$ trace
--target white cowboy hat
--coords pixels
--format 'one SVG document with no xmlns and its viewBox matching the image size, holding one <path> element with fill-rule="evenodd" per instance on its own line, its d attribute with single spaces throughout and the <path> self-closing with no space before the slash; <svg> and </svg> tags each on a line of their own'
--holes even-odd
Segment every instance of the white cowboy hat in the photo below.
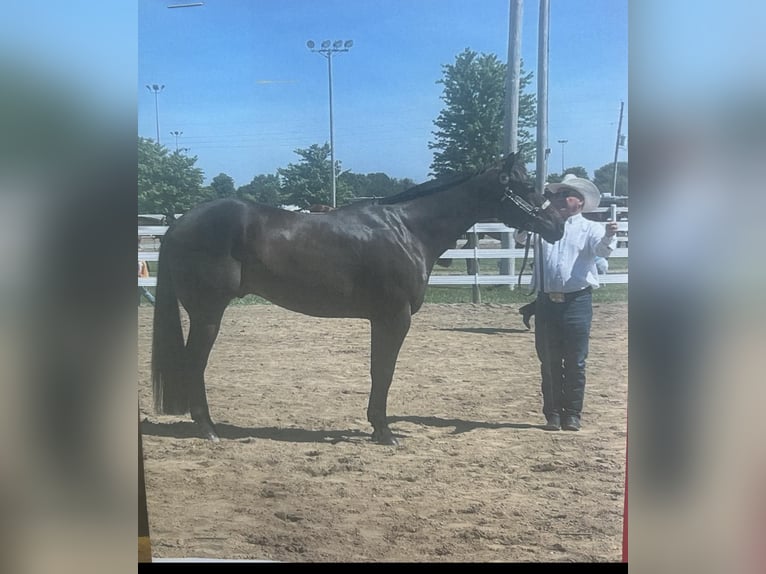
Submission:
<svg viewBox="0 0 766 574">
<path fill-rule="evenodd" d="M 583 213 L 592 212 L 596 210 L 600 203 L 601 196 L 600 192 L 594 183 L 587 179 L 577 177 L 573 174 L 567 173 L 560 183 L 550 183 L 545 186 L 553 193 L 557 193 L 563 188 L 569 188 L 581 194 L 584 198 Z"/>
</svg>

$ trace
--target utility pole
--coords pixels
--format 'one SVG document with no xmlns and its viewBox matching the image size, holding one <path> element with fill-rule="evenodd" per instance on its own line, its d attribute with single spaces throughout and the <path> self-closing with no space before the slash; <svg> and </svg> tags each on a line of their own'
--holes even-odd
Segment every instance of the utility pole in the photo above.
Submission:
<svg viewBox="0 0 766 574">
<path fill-rule="evenodd" d="M 504 154 L 518 151 L 518 126 L 520 78 L 521 30 L 523 11 L 523 0 L 510 0 L 509 36 L 507 64 L 504 124 Z"/>
<path fill-rule="evenodd" d="M 503 150 L 505 154 L 518 153 L 518 127 L 520 86 L 521 34 L 523 15 L 523 0 L 510 0 L 508 53 L 507 61 L 505 105 Z M 499 259 L 499 274 L 504 275 L 510 275 L 515 274 L 514 259 Z M 501 238 L 501 248 L 508 249 L 512 247 L 510 233 L 502 233 Z M 480 302 L 477 284 L 473 288 L 478 292 L 474 294 L 474 302 Z"/>
<path fill-rule="evenodd" d="M 616 196 L 617 174 L 618 153 L 621 141 L 621 128 L 623 116 L 624 106 L 624 100 L 621 104 L 618 126 L 614 157 L 613 176 L 612 197 Z"/>
</svg>

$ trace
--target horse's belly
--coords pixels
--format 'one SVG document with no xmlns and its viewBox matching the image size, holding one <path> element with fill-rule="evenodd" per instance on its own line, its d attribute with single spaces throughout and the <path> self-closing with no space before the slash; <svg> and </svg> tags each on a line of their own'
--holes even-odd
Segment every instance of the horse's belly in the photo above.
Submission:
<svg viewBox="0 0 766 574">
<path fill-rule="evenodd" d="M 370 298 L 360 297 L 360 293 L 354 291 L 353 287 L 331 289 L 305 281 L 274 280 L 268 277 L 261 277 L 249 283 L 243 294 L 255 294 L 275 304 L 290 310 L 308 315 L 324 317 L 356 317 L 365 318 L 369 317 L 369 305 L 364 302 Z"/>
<path fill-rule="evenodd" d="M 314 269 L 310 272 L 294 273 L 294 267 L 273 268 L 259 261 L 252 261 L 243 269 L 242 284 L 242 296 L 250 293 L 258 295 L 282 307 L 308 315 L 326 317 L 371 318 L 397 311 L 407 304 L 418 307 L 422 300 L 426 284 L 426 274 L 417 269 L 404 271 L 372 268 L 363 266 Z"/>
</svg>

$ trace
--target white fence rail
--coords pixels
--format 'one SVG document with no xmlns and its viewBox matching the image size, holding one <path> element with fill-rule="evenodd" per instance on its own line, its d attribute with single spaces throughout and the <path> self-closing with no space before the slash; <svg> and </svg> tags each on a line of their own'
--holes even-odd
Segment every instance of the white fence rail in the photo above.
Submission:
<svg viewBox="0 0 766 574">
<path fill-rule="evenodd" d="M 429 285 L 517 285 L 519 280 L 518 275 L 484 274 L 479 273 L 475 275 L 443 274 L 432 274 L 429 279 Z M 511 261 L 511 270 L 513 270 L 516 259 L 524 260 L 525 249 L 508 248 L 502 249 L 482 247 L 478 244 L 475 248 L 457 249 L 447 249 L 440 258 L 473 260 L 486 259 L 507 259 Z M 467 233 L 489 233 L 512 234 L 515 230 L 500 223 L 479 223 L 469 229 Z M 628 258 L 628 248 L 619 246 L 627 243 L 628 221 L 619 221 L 618 225 L 618 248 L 613 250 L 611 258 Z M 601 284 L 628 284 L 628 273 L 617 272 L 597 276 Z M 163 236 L 168 228 L 164 226 L 138 226 L 138 237 Z M 157 261 L 159 257 L 158 251 L 144 251 L 138 250 L 138 258 L 147 261 Z M 138 286 L 149 287 L 156 286 L 156 277 L 138 278 Z M 522 275 L 521 285 L 529 285 L 531 278 L 531 274 Z M 533 260 L 533 250 L 529 249 L 528 259 Z M 513 239 L 511 234 L 509 243 L 513 244 Z"/>
</svg>

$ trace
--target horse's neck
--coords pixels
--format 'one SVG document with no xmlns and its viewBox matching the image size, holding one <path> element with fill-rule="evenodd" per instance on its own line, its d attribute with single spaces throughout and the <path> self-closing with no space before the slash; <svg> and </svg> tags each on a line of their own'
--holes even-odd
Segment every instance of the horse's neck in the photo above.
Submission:
<svg viewBox="0 0 766 574">
<path fill-rule="evenodd" d="M 469 181 L 453 188 L 416 199 L 410 202 L 407 218 L 413 230 L 419 230 L 432 252 L 434 259 L 445 250 L 454 247 L 455 240 L 479 220 L 488 217 L 481 201 L 479 191 Z"/>
</svg>

